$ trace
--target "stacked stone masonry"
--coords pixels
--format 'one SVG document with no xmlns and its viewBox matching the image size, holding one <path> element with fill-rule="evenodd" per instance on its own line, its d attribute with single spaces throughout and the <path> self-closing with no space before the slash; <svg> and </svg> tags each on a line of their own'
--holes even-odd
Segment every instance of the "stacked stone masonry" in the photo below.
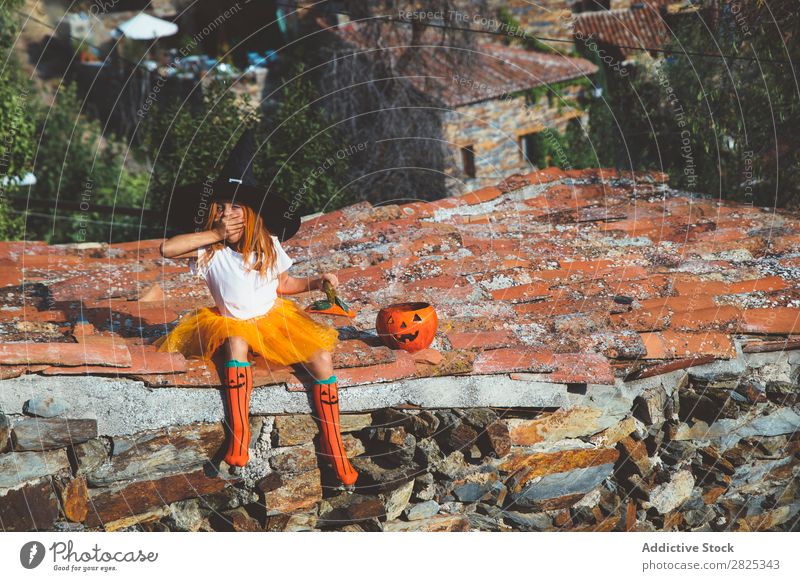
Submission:
<svg viewBox="0 0 800 581">
<path fill-rule="evenodd" d="M 319 450 L 317 424 L 310 414 L 253 415 L 250 463 L 242 470 L 221 463 L 225 435 L 221 422 L 198 422 L 112 435 L 99 433 L 95 418 L 74 417 L 62 394 L 30 380 L 6 382 L 0 426 L 0 521 L 4 531 L 53 530 L 421 531 L 594 531 L 767 531 L 796 530 L 800 501 L 798 494 L 800 446 L 797 404 L 800 351 L 748 353 L 744 374 L 707 365 L 609 386 L 590 384 L 565 386 L 573 397 L 563 407 L 475 407 L 424 409 L 395 406 L 342 414 L 345 450 L 361 475 L 354 491 L 340 490 Z M 30 398 L 15 410 L 8 391 L 16 393 L 16 405 L 30 392 L 58 393 Z M 105 431 L 124 432 L 132 428 L 119 421 Z M 115 384 L 118 393 L 133 387 Z"/>
</svg>

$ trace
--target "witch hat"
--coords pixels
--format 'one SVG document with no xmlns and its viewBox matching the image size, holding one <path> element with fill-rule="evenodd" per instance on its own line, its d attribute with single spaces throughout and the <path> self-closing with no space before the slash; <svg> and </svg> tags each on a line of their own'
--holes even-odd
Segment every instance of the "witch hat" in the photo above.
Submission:
<svg viewBox="0 0 800 581">
<path fill-rule="evenodd" d="M 253 172 L 252 165 L 256 152 L 254 137 L 251 129 L 246 129 L 231 152 L 217 178 L 178 186 L 173 190 L 172 197 L 168 205 L 167 226 L 179 231 L 198 231 L 203 228 L 212 202 L 230 201 L 249 206 L 260 215 L 266 228 L 281 241 L 287 240 L 297 232 L 300 226 L 300 204 L 291 205 L 287 200 L 275 193 L 260 187 Z"/>
</svg>

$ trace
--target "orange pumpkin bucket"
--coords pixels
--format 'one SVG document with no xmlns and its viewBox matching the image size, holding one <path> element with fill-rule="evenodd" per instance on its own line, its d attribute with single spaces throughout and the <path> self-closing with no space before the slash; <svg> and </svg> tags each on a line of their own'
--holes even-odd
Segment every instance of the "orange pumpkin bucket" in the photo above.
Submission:
<svg viewBox="0 0 800 581">
<path fill-rule="evenodd" d="M 334 316 L 346 316 L 353 319 L 357 314 L 350 306 L 337 296 L 335 289 L 328 280 L 323 280 L 323 289 L 326 295 L 326 299 L 319 300 L 306 307 L 305 312 L 323 314 Z"/>
<path fill-rule="evenodd" d="M 376 324 L 377 333 L 386 346 L 395 349 L 402 349 L 412 353 L 429 347 L 433 340 L 438 326 L 438 316 L 432 305 L 426 302 L 404 302 L 390 305 L 381 309 L 377 315 Z"/>
</svg>

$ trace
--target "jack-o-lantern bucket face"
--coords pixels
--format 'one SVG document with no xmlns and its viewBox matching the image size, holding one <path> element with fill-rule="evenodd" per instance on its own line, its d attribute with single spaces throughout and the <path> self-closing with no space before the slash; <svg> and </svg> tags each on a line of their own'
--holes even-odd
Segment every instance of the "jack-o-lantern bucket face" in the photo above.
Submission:
<svg viewBox="0 0 800 581">
<path fill-rule="evenodd" d="M 407 302 L 393 304 L 383 308 L 379 311 L 376 322 L 376 329 L 382 341 L 391 348 L 397 348 L 413 352 L 429 347 L 433 340 L 438 326 L 438 318 L 434 308 L 427 302 Z"/>
</svg>

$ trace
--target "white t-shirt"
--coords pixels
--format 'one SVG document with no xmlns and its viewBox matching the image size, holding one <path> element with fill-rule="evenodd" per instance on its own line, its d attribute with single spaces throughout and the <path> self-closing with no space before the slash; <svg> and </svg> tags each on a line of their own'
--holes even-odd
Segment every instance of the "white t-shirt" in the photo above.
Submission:
<svg viewBox="0 0 800 581">
<path fill-rule="evenodd" d="M 222 249 L 215 252 L 209 263 L 198 269 L 198 261 L 205 252 L 204 248 L 198 248 L 198 258 L 190 259 L 190 269 L 192 273 L 203 277 L 214 299 L 216 305 L 222 315 L 240 319 L 246 319 L 262 315 L 269 311 L 277 298 L 278 276 L 294 263 L 281 246 L 277 236 L 272 237 L 277 256 L 275 265 L 262 276 L 255 269 L 245 273 L 243 256 L 226 245 Z"/>
</svg>

